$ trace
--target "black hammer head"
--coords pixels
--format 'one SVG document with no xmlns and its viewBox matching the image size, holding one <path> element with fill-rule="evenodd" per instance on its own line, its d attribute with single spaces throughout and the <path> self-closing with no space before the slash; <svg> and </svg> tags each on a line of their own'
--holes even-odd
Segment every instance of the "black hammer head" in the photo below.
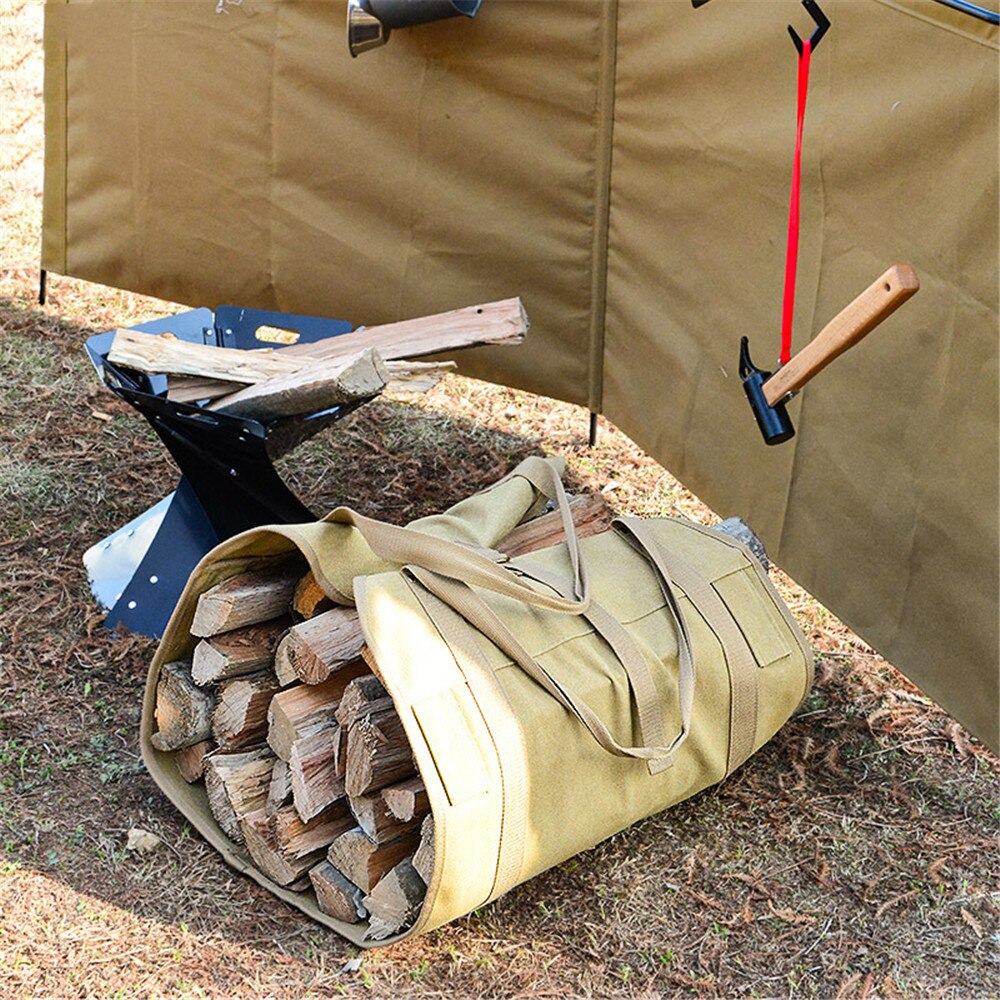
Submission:
<svg viewBox="0 0 1000 1000">
<path fill-rule="evenodd" d="M 741 339 L 739 366 L 739 373 L 749 402 L 766 444 L 773 445 L 783 442 L 794 436 L 794 430 L 784 402 L 779 402 L 772 406 L 768 403 L 764 393 L 763 386 L 772 373 L 755 368 L 750 358 L 748 348 L 748 338 L 744 335 Z"/>
</svg>

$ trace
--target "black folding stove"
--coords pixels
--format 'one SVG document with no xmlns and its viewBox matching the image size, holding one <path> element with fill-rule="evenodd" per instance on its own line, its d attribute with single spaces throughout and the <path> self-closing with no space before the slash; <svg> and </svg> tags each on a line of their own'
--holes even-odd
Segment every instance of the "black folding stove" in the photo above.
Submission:
<svg viewBox="0 0 1000 1000">
<path fill-rule="evenodd" d="M 307 414 L 265 421 L 213 412 L 196 403 L 180 403 L 167 399 L 167 376 L 144 374 L 107 361 L 114 335 L 113 331 L 90 337 L 85 346 L 103 382 L 112 391 L 145 416 L 175 460 L 182 474 L 177 490 L 87 551 L 84 558 L 94 596 L 109 611 L 105 625 L 156 637 L 161 636 L 192 569 L 205 554 L 219 542 L 245 530 L 268 523 L 294 523 L 315 520 L 315 516 L 282 481 L 273 465 L 274 459 L 363 404 L 363 400 Z M 351 332 L 355 327 L 347 322 L 221 305 L 216 310 L 197 309 L 134 327 L 147 333 L 169 333 L 190 342 L 242 349 L 268 347 L 257 335 L 263 327 L 296 333 L 299 344 Z"/>
</svg>

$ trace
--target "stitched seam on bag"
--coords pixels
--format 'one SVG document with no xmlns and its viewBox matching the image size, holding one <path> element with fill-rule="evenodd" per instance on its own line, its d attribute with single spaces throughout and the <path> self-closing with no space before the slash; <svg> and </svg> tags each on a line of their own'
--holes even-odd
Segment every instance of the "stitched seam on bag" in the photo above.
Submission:
<svg viewBox="0 0 1000 1000">
<path fill-rule="evenodd" d="M 566 638 L 540 651 L 531 652 L 531 655 L 537 659 L 550 653 L 569 643 L 592 635 L 601 638 L 595 629 L 589 628 Z M 660 612 L 667 610 L 665 602 L 657 608 L 632 619 L 618 619 L 623 626 L 633 625 L 641 622 Z M 504 663 L 493 668 L 494 672 L 518 665 L 507 657 Z M 686 601 L 692 610 L 696 610 L 686 595 L 682 595 L 682 600 Z"/>
<path fill-rule="evenodd" d="M 479 633 L 442 601 L 444 611 L 454 615 L 454 625 L 464 624 L 474 649 L 466 653 L 457 637 L 455 645 L 445 633 L 442 625 L 428 607 L 427 597 L 432 602 L 439 599 L 414 581 L 407 579 L 407 585 L 451 656 L 468 689 L 479 712 L 495 752 L 500 781 L 500 799 L 501 811 L 497 862 L 490 891 L 481 906 L 516 885 L 523 865 L 524 850 L 523 829 L 510 827 L 518 809 L 523 816 L 525 812 L 525 776 L 512 761 L 513 745 L 505 741 L 506 755 L 501 750 L 501 742 L 493 724 L 477 698 L 463 661 L 468 655 L 474 672 L 476 658 L 480 659 L 484 682 L 489 685 L 488 675 L 493 673 L 494 694 L 497 699 L 507 699 L 507 694 L 496 680 L 479 640 Z M 521 752 L 523 761 L 524 753 L 522 744 Z M 489 696 L 491 691 L 482 692 Z"/>
<path fill-rule="evenodd" d="M 780 664 L 789 659 L 793 652 L 793 648 L 788 648 L 780 655 L 764 663 L 760 661 L 751 638 L 739 617 L 732 609 L 724 594 L 720 590 L 718 584 L 723 581 L 717 581 L 710 585 L 730 612 L 752 654 L 758 669 L 770 668 L 775 664 Z M 773 627 L 779 641 L 783 639 L 778 628 L 778 624 L 769 614 L 770 606 L 763 601 L 757 588 L 752 588 L 751 592 L 759 604 L 760 611 L 766 616 L 768 624 Z M 748 617 L 747 621 L 754 621 L 753 617 Z M 780 625 L 785 625 L 783 619 Z"/>
</svg>

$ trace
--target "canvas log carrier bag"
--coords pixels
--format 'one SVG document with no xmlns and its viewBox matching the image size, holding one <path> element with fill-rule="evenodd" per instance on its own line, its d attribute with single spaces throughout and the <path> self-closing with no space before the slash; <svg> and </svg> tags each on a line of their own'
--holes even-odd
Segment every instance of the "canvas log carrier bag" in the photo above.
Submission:
<svg viewBox="0 0 1000 1000">
<path fill-rule="evenodd" d="M 251 530 L 216 547 L 193 572 L 149 670 L 140 736 L 144 759 L 154 779 L 206 839 L 237 869 L 358 945 L 371 945 L 366 924 L 345 923 L 320 911 L 314 892 L 284 889 L 255 868 L 247 852 L 224 836 L 209 810 L 204 789 L 181 778 L 174 754 L 153 748 L 157 683 L 162 665 L 190 657 L 196 640 L 189 634 L 199 595 L 225 578 L 297 550 L 329 596 L 342 603 L 356 603 L 368 648 L 366 655 L 394 702 L 426 790 L 434 823 L 433 870 L 422 906 L 410 927 L 381 943 L 433 929 L 496 898 L 516 885 L 632 824 L 722 780 L 768 740 L 798 706 L 813 681 L 811 652 L 761 565 L 745 545 L 710 529 L 679 520 L 619 518 L 604 533 L 577 540 L 561 482 L 562 460 L 530 458 L 494 486 L 443 513 L 401 529 L 340 507 L 318 523 Z M 550 499 L 560 507 L 567 542 L 507 561 L 492 549 L 517 523 L 538 513 Z"/>
</svg>

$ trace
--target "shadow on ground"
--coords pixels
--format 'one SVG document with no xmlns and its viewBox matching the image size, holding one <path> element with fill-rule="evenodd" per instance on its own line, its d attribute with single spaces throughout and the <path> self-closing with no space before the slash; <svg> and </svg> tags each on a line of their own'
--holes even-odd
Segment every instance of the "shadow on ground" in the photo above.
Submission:
<svg viewBox="0 0 1000 1000">
<path fill-rule="evenodd" d="M 0 947 L 13 956 L 6 970 L 18 993 L 102 995 L 371 992 L 377 995 L 775 995 L 985 995 L 1000 987 L 990 943 L 1000 915 L 991 896 L 998 796 L 994 761 L 863 646 L 841 635 L 830 641 L 830 618 L 807 602 L 795 607 L 801 624 L 824 653 L 813 695 L 776 739 L 722 785 L 629 829 L 446 929 L 366 956 L 361 969 L 340 972 L 353 948 L 228 869 L 162 796 L 142 768 L 137 743 L 139 705 L 153 641 L 105 632 L 88 592 L 81 552 L 172 490 L 178 474 L 143 419 L 100 387 L 81 347 L 87 332 L 38 310 L 6 302 L 0 310 L 0 613 L 0 733 L 3 932 Z M 455 378 L 419 408 L 379 400 L 281 460 L 282 473 L 317 513 L 342 503 L 397 524 L 440 509 L 503 475 L 518 459 L 547 445 L 566 455 L 577 478 L 592 489 L 610 467 L 636 488 L 618 493 L 633 513 L 651 464 L 612 429 L 597 453 L 586 450 L 579 411 Z M 164 845 L 148 855 L 124 849 L 132 825 L 159 833 Z"/>
</svg>

